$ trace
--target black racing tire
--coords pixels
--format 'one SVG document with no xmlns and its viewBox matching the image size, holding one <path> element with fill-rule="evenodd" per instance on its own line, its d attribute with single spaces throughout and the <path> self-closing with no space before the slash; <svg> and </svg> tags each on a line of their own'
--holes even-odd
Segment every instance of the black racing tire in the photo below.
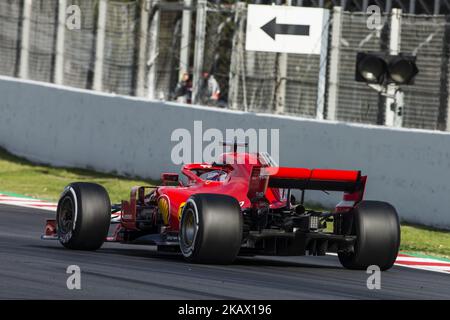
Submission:
<svg viewBox="0 0 450 320">
<path fill-rule="evenodd" d="M 243 229 L 243 219 L 239 202 L 233 197 L 225 195 L 215 194 L 197 194 L 190 197 L 184 206 L 180 223 L 179 239 L 181 252 L 187 261 L 197 263 L 224 264 L 232 264 L 239 252 L 241 246 Z"/>
<path fill-rule="evenodd" d="M 338 252 L 338 256 L 341 263 L 346 269 L 361 270 L 367 269 L 370 265 L 376 265 L 383 271 L 390 269 L 393 265 L 398 254 L 400 242 L 400 227 L 398 215 L 394 207 L 386 202 L 372 201 L 363 201 L 357 205 L 353 211 L 349 213 L 347 219 L 352 219 L 351 234 L 356 235 L 356 241 L 354 245 L 354 252 Z"/>
<path fill-rule="evenodd" d="M 67 248 L 77 250 L 96 250 L 100 248 L 104 242 L 107 236 L 111 219 L 111 207 L 109 195 L 103 187 L 97 184 L 91 183 L 84 183 L 77 182 L 69 185 L 65 188 L 58 203 L 56 219 L 57 223 L 57 233 L 61 244 Z"/>
</svg>

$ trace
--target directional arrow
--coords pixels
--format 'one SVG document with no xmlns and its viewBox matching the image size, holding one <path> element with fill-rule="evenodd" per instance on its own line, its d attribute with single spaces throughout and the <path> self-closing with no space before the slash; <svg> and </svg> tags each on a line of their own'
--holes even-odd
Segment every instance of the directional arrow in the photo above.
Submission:
<svg viewBox="0 0 450 320">
<path fill-rule="evenodd" d="M 276 24 L 276 17 L 261 27 L 262 30 L 267 34 L 274 40 L 277 34 L 282 35 L 290 35 L 305 36 L 309 36 L 310 32 L 310 25 L 304 25 L 282 24 Z"/>
</svg>

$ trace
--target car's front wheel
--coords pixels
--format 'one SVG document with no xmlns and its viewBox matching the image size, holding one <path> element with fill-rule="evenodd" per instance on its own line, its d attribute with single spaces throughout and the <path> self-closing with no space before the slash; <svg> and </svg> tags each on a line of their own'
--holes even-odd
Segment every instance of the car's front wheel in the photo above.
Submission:
<svg viewBox="0 0 450 320">
<path fill-rule="evenodd" d="M 90 183 L 72 183 L 65 188 L 58 203 L 56 219 L 57 223 L 57 233 L 61 244 L 67 248 L 78 250 L 95 250 L 101 247 L 107 236 L 110 224 L 111 214 L 111 206 L 109 197 L 107 192 L 101 185 Z"/>
<path fill-rule="evenodd" d="M 190 197 L 184 206 L 180 223 L 179 239 L 181 252 L 186 259 L 191 262 L 222 264 L 229 264 L 233 262 L 238 254 L 241 246 L 243 225 L 243 219 L 238 201 L 234 198 L 230 196 L 215 194 L 197 194 Z"/>
</svg>

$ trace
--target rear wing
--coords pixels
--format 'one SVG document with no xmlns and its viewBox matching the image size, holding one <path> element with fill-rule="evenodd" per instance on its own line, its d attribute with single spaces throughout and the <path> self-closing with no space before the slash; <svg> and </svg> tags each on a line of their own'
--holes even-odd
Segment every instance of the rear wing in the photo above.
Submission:
<svg viewBox="0 0 450 320">
<path fill-rule="evenodd" d="M 283 167 L 277 168 L 271 167 L 267 167 L 262 169 L 262 174 L 268 176 L 268 187 L 275 188 L 309 190 L 339 191 L 346 192 L 353 192 L 361 188 L 361 171 L 338 170 L 318 169 L 292 168 L 287 168 Z"/>
<path fill-rule="evenodd" d="M 344 192 L 344 200 L 354 204 L 362 200 L 365 187 L 366 176 L 362 176 L 360 171 L 342 170 L 320 169 L 293 168 L 281 167 L 266 167 L 254 166 L 251 174 L 248 193 L 249 200 L 253 203 L 264 200 L 267 188 L 310 190 L 333 191 Z"/>
</svg>

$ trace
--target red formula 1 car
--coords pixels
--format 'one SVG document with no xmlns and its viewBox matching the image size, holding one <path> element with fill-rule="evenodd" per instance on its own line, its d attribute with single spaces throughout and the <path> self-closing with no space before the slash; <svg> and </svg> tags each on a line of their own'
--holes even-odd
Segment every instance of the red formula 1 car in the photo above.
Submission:
<svg viewBox="0 0 450 320">
<path fill-rule="evenodd" d="M 182 182 L 177 174 L 167 173 L 162 174 L 163 185 L 158 187 L 136 187 L 132 189 L 130 199 L 111 206 L 108 194 L 102 186 L 90 183 L 72 183 L 65 188 L 58 203 L 56 220 L 48 220 L 43 239 L 58 239 L 65 248 L 83 250 L 97 250 L 106 241 L 133 244 L 147 244 L 156 245 L 160 251 L 180 251 L 187 260 L 193 262 L 229 264 L 239 255 L 324 255 L 328 252 L 337 252 L 340 261 L 344 267 L 352 269 L 364 269 L 371 265 L 377 265 L 382 270 L 390 269 L 397 257 L 400 240 L 399 220 L 395 209 L 389 203 L 374 201 L 363 201 L 366 178 L 358 171 L 332 170 L 276 167 L 268 154 L 236 153 L 236 145 L 234 152 L 222 154 L 217 163 L 188 164 L 181 169 L 186 181 Z M 339 191 L 343 193 L 343 200 L 330 212 L 305 209 L 304 201 L 305 190 Z M 291 192 L 293 188 L 301 191 L 301 200 L 296 202 Z M 333 228 L 327 229 L 327 223 L 333 223 Z M 109 237 L 110 226 L 114 230 Z"/>
</svg>

